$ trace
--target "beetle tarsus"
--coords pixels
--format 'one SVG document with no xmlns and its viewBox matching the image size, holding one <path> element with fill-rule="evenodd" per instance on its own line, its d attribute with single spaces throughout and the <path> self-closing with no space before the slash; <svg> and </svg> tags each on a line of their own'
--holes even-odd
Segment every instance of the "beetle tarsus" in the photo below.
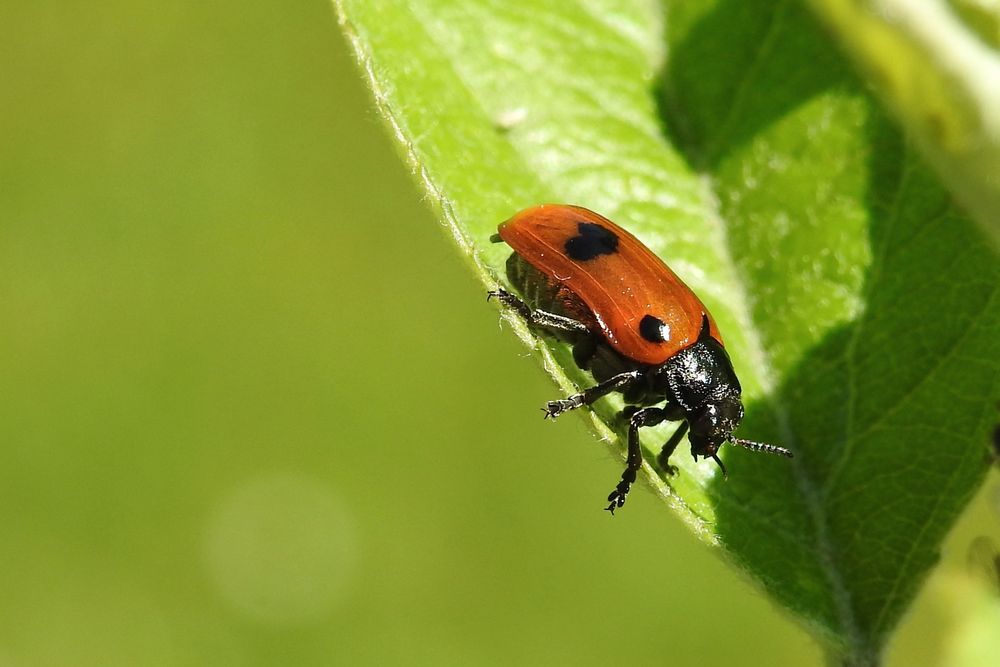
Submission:
<svg viewBox="0 0 1000 667">
<path fill-rule="evenodd" d="M 495 298 L 503 301 L 505 297 L 510 296 L 510 294 L 505 290 L 501 288 L 496 288 L 498 289 L 487 291 L 486 297 L 488 302 Z"/>
<path fill-rule="evenodd" d="M 581 406 L 583 402 L 577 398 L 583 394 L 577 394 L 566 399 L 560 399 L 547 402 L 546 406 L 542 408 L 545 413 L 545 419 L 554 419 L 563 413 Z"/>
</svg>

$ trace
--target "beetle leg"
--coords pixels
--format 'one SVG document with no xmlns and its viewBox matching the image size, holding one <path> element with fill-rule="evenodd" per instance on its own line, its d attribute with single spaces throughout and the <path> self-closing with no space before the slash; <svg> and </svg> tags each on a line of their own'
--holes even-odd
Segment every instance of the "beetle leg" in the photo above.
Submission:
<svg viewBox="0 0 1000 667">
<path fill-rule="evenodd" d="M 657 462 L 659 466 L 667 475 L 672 476 L 677 473 L 677 468 L 669 464 L 669 459 L 685 434 L 688 430 L 688 424 L 686 420 L 680 424 L 667 442 L 663 446 L 657 458 Z"/>
<path fill-rule="evenodd" d="M 524 302 L 516 296 L 501 288 L 487 292 L 487 300 L 495 298 L 506 306 L 514 310 L 530 324 L 543 328 L 576 333 L 589 333 L 589 328 L 583 323 L 567 317 L 541 310 L 531 308 Z"/>
<path fill-rule="evenodd" d="M 572 349 L 574 361 L 578 367 L 585 370 L 589 370 L 591 363 L 596 355 L 598 350 L 598 337 L 595 335 L 589 335 L 582 338 L 574 344 Z"/>
<path fill-rule="evenodd" d="M 572 395 L 567 398 L 547 402 L 544 409 L 546 418 L 554 418 L 565 412 L 585 405 L 589 405 L 605 395 L 615 391 L 619 391 L 635 382 L 643 377 L 643 373 L 637 369 L 616 375 L 579 393 Z"/>
<path fill-rule="evenodd" d="M 619 414 L 619 418 L 624 421 L 629 421 L 634 414 L 640 409 L 640 406 L 631 404 L 625 406 Z"/>
<path fill-rule="evenodd" d="M 656 425 L 667 419 L 668 411 L 657 407 L 646 407 L 635 412 L 630 419 L 628 438 L 628 451 L 626 467 L 616 488 L 608 497 L 609 505 L 606 509 L 613 514 L 614 510 L 623 506 L 631 486 L 635 481 L 643 460 L 639 437 L 639 428 Z"/>
</svg>

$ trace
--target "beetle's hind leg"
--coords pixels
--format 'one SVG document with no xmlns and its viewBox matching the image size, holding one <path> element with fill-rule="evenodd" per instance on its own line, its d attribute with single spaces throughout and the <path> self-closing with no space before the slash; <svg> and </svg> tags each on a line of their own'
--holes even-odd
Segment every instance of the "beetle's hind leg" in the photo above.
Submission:
<svg viewBox="0 0 1000 667">
<path fill-rule="evenodd" d="M 574 319 L 539 309 L 533 309 L 518 297 L 502 288 L 487 292 L 487 300 L 496 299 L 516 312 L 531 325 L 560 332 L 581 333 L 589 333 L 589 329 L 586 324 Z"/>
</svg>

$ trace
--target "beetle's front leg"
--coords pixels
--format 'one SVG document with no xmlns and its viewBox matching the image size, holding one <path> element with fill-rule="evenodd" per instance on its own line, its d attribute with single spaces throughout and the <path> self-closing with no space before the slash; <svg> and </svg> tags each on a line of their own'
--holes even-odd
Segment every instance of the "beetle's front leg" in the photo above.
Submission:
<svg viewBox="0 0 1000 667">
<path fill-rule="evenodd" d="M 638 430 L 643 427 L 656 425 L 668 419 L 670 413 L 664 409 L 656 407 L 647 407 L 638 410 L 631 415 L 628 436 L 628 450 L 626 467 L 616 488 L 608 497 L 609 505 L 606 509 L 613 514 L 614 510 L 623 506 L 631 487 L 643 462 Z"/>
</svg>

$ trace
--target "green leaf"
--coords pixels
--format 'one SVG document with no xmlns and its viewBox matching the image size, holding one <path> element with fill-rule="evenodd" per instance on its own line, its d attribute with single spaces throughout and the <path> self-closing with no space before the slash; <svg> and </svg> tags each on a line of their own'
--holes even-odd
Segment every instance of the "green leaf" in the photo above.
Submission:
<svg viewBox="0 0 1000 667">
<path fill-rule="evenodd" d="M 983 0 L 952 0 L 958 13 L 953 13 L 943 0 L 881 0 L 872 3 L 853 0 L 810 0 L 815 11 L 827 21 L 883 99 L 887 101 L 916 140 L 938 174 L 968 211 L 984 226 L 1000 249 L 1000 50 L 1000 3 Z"/>
<path fill-rule="evenodd" d="M 985 474 L 987 433 L 1000 392 L 1000 271 L 989 247 L 858 84 L 812 18 L 795 3 L 737 0 L 654 2 L 608 0 L 383 2 L 338 0 L 341 22 L 405 158 L 487 287 L 503 280 L 507 248 L 487 242 L 497 223 L 521 208 L 544 201 L 572 202 L 594 209 L 627 226 L 667 261 L 703 299 L 716 317 L 744 387 L 748 411 L 740 434 L 793 448 L 793 461 L 732 450 L 724 452 L 731 478 L 724 482 L 710 462 L 695 464 L 684 451 L 674 456 L 681 475 L 664 482 L 648 465 L 644 471 L 651 488 L 700 536 L 752 576 L 777 601 L 794 612 L 839 661 L 854 664 L 876 663 L 885 640 L 936 559 L 936 548 Z M 593 381 L 574 368 L 566 346 L 536 336 L 508 313 L 510 325 L 537 353 L 564 393 Z M 615 415 L 621 400 L 601 401 L 589 416 L 598 435 L 621 452 Z M 655 452 L 670 431 L 650 429 L 643 443 Z M 595 490 L 595 506 L 614 485 L 619 471 L 609 469 L 609 488 Z"/>
</svg>

